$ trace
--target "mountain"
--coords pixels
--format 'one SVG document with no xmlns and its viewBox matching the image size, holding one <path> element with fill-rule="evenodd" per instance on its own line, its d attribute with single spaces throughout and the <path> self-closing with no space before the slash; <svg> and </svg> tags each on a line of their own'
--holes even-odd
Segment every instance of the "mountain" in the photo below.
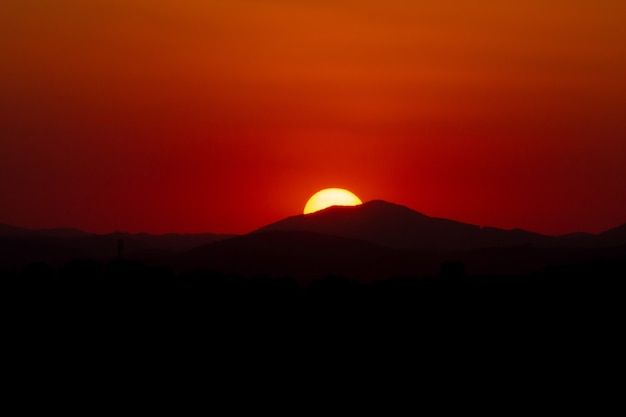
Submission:
<svg viewBox="0 0 626 417">
<path fill-rule="evenodd" d="M 421 250 L 425 249 L 448 250 L 464 250 L 495 247 L 508 247 L 524 245 L 546 246 L 550 244 L 551 238 L 547 236 L 517 229 L 513 230 L 506 230 L 489 227 L 481 227 L 446 219 L 429 217 L 403 206 L 378 200 L 374 200 L 358 206 L 334 206 L 315 213 L 290 217 L 257 230 L 256 232 L 279 231 L 304 231 L 363 240 L 393 248 Z"/>
<path fill-rule="evenodd" d="M 107 263 L 117 257 L 118 241 L 123 240 L 123 258 L 141 261 L 150 265 L 170 267 L 180 272 L 201 269 L 252 276 L 263 274 L 274 276 L 290 276 L 304 282 L 330 275 L 339 275 L 365 281 L 396 276 L 436 275 L 441 269 L 441 263 L 461 261 L 469 274 L 528 273 L 542 270 L 550 266 L 569 265 L 626 259 L 626 224 L 600 234 L 576 233 L 560 236 L 547 236 L 517 229 L 511 230 L 477 226 L 450 220 L 430 217 L 400 205 L 377 200 L 353 207 L 333 207 L 307 215 L 292 216 L 243 236 L 209 234 L 165 235 L 114 233 L 103 235 L 91 234 L 72 229 L 32 230 L 0 225 L 0 268 L 18 269 L 31 262 L 44 261 L 55 268 L 75 258 L 88 258 Z"/>
</svg>

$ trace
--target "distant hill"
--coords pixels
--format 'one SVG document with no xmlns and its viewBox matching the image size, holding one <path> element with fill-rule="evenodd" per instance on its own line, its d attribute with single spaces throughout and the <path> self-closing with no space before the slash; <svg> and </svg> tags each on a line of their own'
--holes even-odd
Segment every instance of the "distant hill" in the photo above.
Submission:
<svg viewBox="0 0 626 417">
<path fill-rule="evenodd" d="M 195 247 L 233 237 L 233 235 L 212 234 L 208 233 L 198 234 L 176 234 L 154 235 L 143 233 L 134 234 L 126 233 L 92 234 L 75 229 L 55 229 L 35 230 L 0 224 L 0 266 L 19 267 L 31 262 L 42 261 L 54 266 L 58 266 L 71 259 L 80 258 L 90 258 L 106 262 L 116 258 L 117 254 L 118 240 L 123 240 L 123 250 L 124 256 L 131 259 L 148 260 L 161 256 L 168 256 L 175 253 L 187 251 Z"/>
<path fill-rule="evenodd" d="M 255 232 L 278 231 L 305 231 L 363 240 L 393 248 L 420 250 L 429 249 L 450 251 L 529 246 L 540 248 L 579 248 L 608 247 L 626 245 L 626 224 L 597 235 L 586 233 L 576 233 L 560 236 L 549 236 L 517 229 L 507 230 L 491 227 L 482 227 L 446 219 L 430 217 L 403 206 L 375 199 L 358 206 L 334 206 L 312 214 L 292 216 L 259 229 Z"/>
<path fill-rule="evenodd" d="M 531 273 L 552 266 L 569 265 L 626 259 L 626 224 L 600 234 L 576 233 L 554 237 L 517 229 L 509 230 L 471 225 L 451 220 L 430 217 L 402 206 L 378 200 L 352 207 L 333 207 L 307 215 L 292 216 L 243 236 L 208 234 L 175 234 L 161 235 L 118 233 L 99 235 L 71 229 L 32 230 L 0 225 L 0 267 L 15 269 L 36 261 L 43 261 L 54 267 L 75 258 L 88 258 L 107 263 L 117 257 L 118 239 L 123 241 L 124 257 L 152 265 L 170 267 L 179 272 L 200 269 L 254 276 L 265 274 L 280 277 L 290 276 L 304 283 L 329 275 L 339 275 L 366 281 L 394 276 L 413 276 L 436 275 L 445 261 L 461 261 L 469 274 L 514 273 Z"/>
<path fill-rule="evenodd" d="M 430 217 L 405 207 L 378 200 L 351 207 L 335 206 L 312 214 L 294 216 L 261 228 L 258 232 L 283 230 L 306 231 L 364 240 L 393 248 L 415 249 L 462 250 L 495 247 L 507 247 L 523 245 L 548 245 L 550 237 L 521 230 L 506 230 L 488 227 L 481 227 L 450 220 Z"/>
</svg>

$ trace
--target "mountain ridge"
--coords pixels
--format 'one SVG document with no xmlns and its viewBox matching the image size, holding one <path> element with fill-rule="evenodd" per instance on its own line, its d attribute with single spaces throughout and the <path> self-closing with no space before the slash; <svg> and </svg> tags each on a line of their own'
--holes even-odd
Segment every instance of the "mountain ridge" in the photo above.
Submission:
<svg viewBox="0 0 626 417">
<path fill-rule="evenodd" d="M 550 237 L 537 233 L 525 231 L 520 229 L 506 230 L 493 227 L 483 227 L 452 220 L 427 216 L 404 206 L 379 200 L 373 200 L 357 206 L 334 206 L 311 214 L 292 216 L 256 230 L 252 233 L 274 230 L 294 230 L 309 231 L 351 238 L 356 238 L 399 249 L 415 249 L 419 250 L 430 248 L 448 250 L 458 250 L 521 245 L 526 244 L 547 244 Z"/>
<path fill-rule="evenodd" d="M 169 254 L 186 251 L 202 245 L 236 236 L 209 233 L 152 235 L 147 233 L 136 233 L 116 232 L 105 234 L 95 234 L 69 228 L 43 229 L 29 229 L 0 224 L 0 265 L 16 265 L 25 264 L 30 262 L 43 261 L 53 265 L 59 265 L 73 258 L 91 258 L 103 261 L 108 261 L 118 257 L 118 241 L 124 241 L 121 248 L 123 257 L 146 259 L 153 258 L 158 254 L 165 257 Z"/>
<path fill-rule="evenodd" d="M 364 279 L 384 278 L 395 275 L 436 274 L 443 261 L 463 261 L 471 273 L 525 273 L 541 270 L 551 265 L 571 264 L 606 259 L 622 259 L 626 254 L 626 225 L 622 225 L 599 234 L 575 233 L 559 236 L 549 236 L 518 229 L 507 230 L 486 226 L 482 227 L 447 219 L 430 217 L 404 206 L 378 200 L 352 207 L 337 206 L 306 215 L 291 216 L 243 235 L 193 234 L 171 234 L 161 235 L 118 233 L 102 235 L 90 234 L 72 229 L 53 229 L 38 231 L 0 225 L 0 267 L 18 268 L 31 262 L 42 261 L 56 267 L 74 258 L 88 258 L 106 262 L 118 258 L 118 242 L 122 240 L 122 257 L 181 271 L 196 268 L 235 272 L 251 276 L 259 274 L 300 277 L 306 280 L 332 274 Z"/>
</svg>

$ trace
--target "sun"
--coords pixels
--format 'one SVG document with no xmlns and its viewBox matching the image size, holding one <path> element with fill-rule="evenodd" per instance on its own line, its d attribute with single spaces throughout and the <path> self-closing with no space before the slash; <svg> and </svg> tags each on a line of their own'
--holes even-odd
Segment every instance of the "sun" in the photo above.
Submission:
<svg viewBox="0 0 626 417">
<path fill-rule="evenodd" d="M 362 204 L 362 201 L 353 193 L 347 190 L 338 188 L 328 188 L 315 193 L 308 201 L 304 209 L 304 214 L 308 214 L 333 206 L 353 206 Z"/>
</svg>

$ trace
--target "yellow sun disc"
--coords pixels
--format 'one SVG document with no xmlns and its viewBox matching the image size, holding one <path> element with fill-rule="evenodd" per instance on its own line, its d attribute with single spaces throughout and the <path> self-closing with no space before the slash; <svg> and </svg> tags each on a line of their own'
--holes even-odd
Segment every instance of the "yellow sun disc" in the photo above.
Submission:
<svg viewBox="0 0 626 417">
<path fill-rule="evenodd" d="M 338 188 L 328 188 L 315 193 L 308 201 L 304 209 L 304 214 L 308 214 L 333 206 L 353 206 L 362 204 L 362 201 L 353 193 L 347 190 Z"/>
</svg>

